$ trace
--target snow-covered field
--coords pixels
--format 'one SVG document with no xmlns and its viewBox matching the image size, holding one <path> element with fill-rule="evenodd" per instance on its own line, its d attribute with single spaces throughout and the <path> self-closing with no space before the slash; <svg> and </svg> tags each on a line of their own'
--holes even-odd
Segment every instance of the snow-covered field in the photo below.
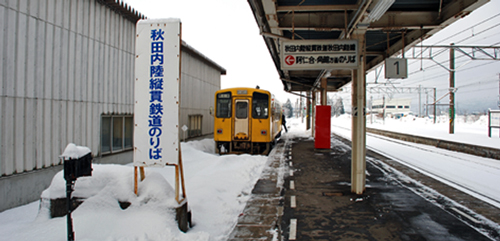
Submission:
<svg viewBox="0 0 500 241">
<path fill-rule="evenodd" d="M 140 184 L 138 197 L 133 194 L 133 167 L 129 165 L 94 165 L 93 177 L 80 177 L 76 182 L 74 195 L 89 196 L 88 200 L 72 213 L 76 240 L 226 240 L 250 196 L 251 190 L 261 174 L 267 160 L 267 156 L 235 155 L 221 156 L 214 154 L 214 142 L 210 138 L 205 140 L 182 143 L 182 147 L 187 197 L 193 216 L 194 227 L 186 233 L 180 232 L 174 219 L 175 215 L 170 207 L 174 205 L 172 191 L 167 182 L 173 183 L 174 168 L 146 168 L 146 180 Z M 459 181 L 469 188 L 481 191 L 500 201 L 500 189 L 495 184 L 500 182 L 500 161 L 477 157 L 465 154 L 447 153 L 432 147 L 420 145 L 416 148 L 410 147 L 406 149 L 400 144 L 385 140 L 368 136 L 367 141 L 368 148 L 376 149 L 398 160 L 405 160 L 407 165 L 420 169 L 438 179 L 454 180 L 447 184 L 454 185 Z M 0 214 L 0 240 L 66 240 L 66 217 L 49 219 L 46 209 L 39 212 L 39 201 L 27 205 L 5 211 Z M 368 126 L 378 128 L 451 140 L 495 147 L 500 148 L 500 140 L 498 136 L 487 138 L 487 126 L 482 119 L 465 123 L 458 118 L 454 135 L 449 135 L 446 121 L 434 125 L 431 120 L 408 117 L 399 120 L 385 119 L 385 126 L 380 119 L 373 124 L 367 119 Z M 337 118 L 332 118 L 332 131 L 350 139 L 350 116 L 344 115 Z M 305 124 L 299 119 L 288 119 L 289 132 L 283 136 L 289 138 L 310 136 L 310 131 L 305 131 Z M 63 197 L 65 188 L 62 173 L 58 173 L 50 188 L 43 193 L 43 197 Z M 119 206 L 117 201 L 129 201 L 132 205 L 123 211 Z"/>
<path fill-rule="evenodd" d="M 447 116 L 439 116 L 435 124 L 432 118 L 417 118 L 410 115 L 399 119 L 387 118 L 386 117 L 385 122 L 380 118 L 373 118 L 367 117 L 367 127 L 369 127 L 403 133 L 446 140 L 495 148 L 500 148 L 499 129 L 492 128 L 492 137 L 488 138 L 488 119 L 486 115 L 478 116 L 456 116 L 455 123 L 454 134 L 449 134 L 449 120 Z M 350 116 L 343 115 L 338 118 L 332 119 L 332 125 L 346 125 L 345 121 L 350 120 Z"/>
</svg>

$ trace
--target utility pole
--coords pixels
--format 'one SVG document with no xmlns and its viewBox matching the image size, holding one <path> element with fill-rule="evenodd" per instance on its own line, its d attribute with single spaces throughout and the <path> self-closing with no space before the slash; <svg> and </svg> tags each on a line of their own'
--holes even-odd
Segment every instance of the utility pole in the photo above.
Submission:
<svg viewBox="0 0 500 241">
<path fill-rule="evenodd" d="M 382 114 L 383 118 L 383 123 L 385 126 L 385 112 L 386 108 L 385 101 L 385 94 L 383 97 L 383 116 Z"/>
<path fill-rule="evenodd" d="M 299 105 L 298 102 L 299 104 L 299 99 L 296 99 L 296 102 L 294 108 L 294 115 L 297 119 L 299 116 L 299 112 L 297 112 L 297 109 L 301 110 L 299 109 Z"/>
<path fill-rule="evenodd" d="M 418 104 L 419 102 L 419 108 L 418 106 L 419 113 L 418 117 L 420 118 L 422 117 L 421 110 L 421 85 L 419 85 L 418 93 L 419 95 L 419 100 Z"/>
<path fill-rule="evenodd" d="M 311 127 L 311 121 L 310 117 L 311 105 L 311 91 L 309 91 L 307 92 L 306 109 L 306 130 L 309 130 Z"/>
<path fill-rule="evenodd" d="M 427 91 L 425 94 L 426 94 L 426 102 L 425 107 L 426 117 L 430 116 L 429 115 L 428 101 L 429 97 L 428 99 L 429 96 Z"/>
<path fill-rule="evenodd" d="M 412 56 L 405 58 L 410 59 L 415 59 L 422 60 L 426 59 L 432 61 L 438 65 L 449 71 L 450 79 L 450 126 L 449 133 L 453 135 L 454 131 L 455 108 L 454 93 L 456 92 L 455 83 L 455 49 L 467 57 L 468 57 L 472 60 L 500 60 L 500 56 L 498 53 L 500 50 L 500 46 L 475 46 L 455 45 L 452 43 L 449 45 L 444 45 L 422 46 L 424 45 L 417 46 L 421 49 L 418 52 L 416 47 L 413 47 Z M 433 51 L 433 49 L 450 49 L 450 69 L 435 60 L 434 57 L 438 56 L 442 51 Z M 500 109 L 500 102 L 499 107 Z"/>
<path fill-rule="evenodd" d="M 373 105 L 373 96 L 370 96 L 370 124 L 373 124 L 373 107 L 372 109 Z"/>
<path fill-rule="evenodd" d="M 454 43 L 451 43 L 450 54 L 450 60 L 449 75 L 450 89 L 450 93 L 449 120 L 449 134 L 454 134 L 454 129 L 455 109 L 455 98 L 454 94 L 455 90 L 455 51 L 453 47 Z"/>
<path fill-rule="evenodd" d="M 434 122 L 432 123 L 436 124 L 436 120 L 437 116 L 436 118 L 437 112 L 437 108 L 436 110 L 437 102 L 436 104 L 437 99 L 436 92 L 436 88 L 433 89 L 434 93 L 434 109 L 433 107 L 434 113 L 434 120 L 433 118 Z"/>
<path fill-rule="evenodd" d="M 300 93 L 301 97 L 300 98 L 300 110 L 299 114 L 300 112 L 301 123 L 305 122 L 304 121 L 303 114 L 304 114 L 303 107 L 302 90 Z"/>
</svg>

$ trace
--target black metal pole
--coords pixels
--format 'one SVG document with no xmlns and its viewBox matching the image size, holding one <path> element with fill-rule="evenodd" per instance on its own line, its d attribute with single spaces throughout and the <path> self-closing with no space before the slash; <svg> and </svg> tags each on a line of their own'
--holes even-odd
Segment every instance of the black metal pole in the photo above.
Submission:
<svg viewBox="0 0 500 241">
<path fill-rule="evenodd" d="M 74 235 L 72 222 L 71 213 L 72 211 L 71 194 L 73 190 L 72 187 L 73 184 L 71 180 L 67 180 L 66 183 L 67 204 L 67 229 L 68 241 L 74 241 Z"/>
<path fill-rule="evenodd" d="M 491 137 L 491 111 L 489 108 L 488 113 L 488 137 L 492 138 Z"/>
</svg>

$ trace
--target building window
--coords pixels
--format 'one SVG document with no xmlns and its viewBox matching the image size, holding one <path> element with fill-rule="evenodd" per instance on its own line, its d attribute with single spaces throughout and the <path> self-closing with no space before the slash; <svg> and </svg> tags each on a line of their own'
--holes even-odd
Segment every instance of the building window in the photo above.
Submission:
<svg viewBox="0 0 500 241">
<path fill-rule="evenodd" d="M 130 149 L 132 149 L 133 145 L 133 116 L 129 115 L 103 115 L 101 119 L 101 153 L 106 154 L 118 152 Z"/>
<path fill-rule="evenodd" d="M 111 117 L 104 117 L 103 115 L 101 123 L 101 151 L 102 153 L 106 153 L 111 151 L 111 126 Z"/>
<path fill-rule="evenodd" d="M 188 135 L 189 137 L 200 136 L 202 135 L 202 115 L 190 115 L 188 116 L 189 122 L 189 131 Z"/>
</svg>

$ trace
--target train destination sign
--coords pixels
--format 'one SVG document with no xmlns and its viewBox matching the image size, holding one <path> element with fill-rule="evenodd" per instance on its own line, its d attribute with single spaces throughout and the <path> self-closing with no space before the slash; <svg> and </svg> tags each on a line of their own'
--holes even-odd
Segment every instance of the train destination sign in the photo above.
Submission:
<svg viewBox="0 0 500 241">
<path fill-rule="evenodd" d="M 357 40 L 289 40 L 281 42 L 280 56 L 281 60 L 281 69 L 286 70 L 300 70 L 323 69 L 350 69 L 357 68 L 358 62 L 358 44 Z"/>
<path fill-rule="evenodd" d="M 177 164 L 179 154 L 178 150 L 179 142 L 178 138 L 179 112 L 180 48 L 180 19 L 154 19 L 152 20 L 140 20 L 137 24 L 136 32 L 135 93 L 134 119 L 135 123 L 134 130 L 134 166 L 164 166 L 168 164 Z"/>
</svg>

